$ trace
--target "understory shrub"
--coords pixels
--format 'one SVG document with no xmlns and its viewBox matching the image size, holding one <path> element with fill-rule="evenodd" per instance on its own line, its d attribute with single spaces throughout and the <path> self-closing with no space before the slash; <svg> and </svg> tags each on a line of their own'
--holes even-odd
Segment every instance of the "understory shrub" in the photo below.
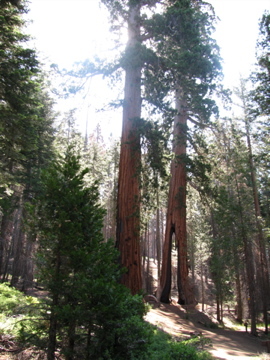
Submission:
<svg viewBox="0 0 270 360">
<path fill-rule="evenodd" d="M 18 290 L 11 286 L 7 283 L 2 283 L 0 286 L 0 311 L 2 314 L 9 315 L 30 314 L 28 313 L 33 312 L 38 302 L 38 300 L 30 296 L 26 296 Z"/>
<path fill-rule="evenodd" d="M 33 231 L 37 234 L 39 242 L 37 262 L 39 271 L 38 280 L 48 292 L 48 299 L 43 305 L 43 315 L 46 327 L 46 344 L 47 360 L 55 360 L 56 355 L 67 360 L 155 360 L 159 359 L 174 360 L 183 358 L 193 360 L 197 359 L 195 349 L 174 343 L 169 338 L 163 339 L 163 349 L 157 342 L 159 335 L 155 334 L 151 325 L 143 320 L 146 308 L 141 295 L 132 296 L 129 290 L 119 283 L 122 272 L 118 264 L 119 255 L 112 241 L 104 239 L 102 233 L 104 211 L 99 202 L 98 184 L 94 183 L 87 187 L 84 176 L 90 171 L 81 169 L 79 156 L 75 155 L 72 148 L 68 148 L 66 155 L 55 162 L 42 175 L 42 187 L 38 198 L 29 209 L 34 227 Z M 25 329 L 21 328 L 21 337 L 25 336 Z M 157 346 L 161 350 L 160 354 L 156 350 Z"/>
<path fill-rule="evenodd" d="M 193 339 L 187 341 L 179 342 L 172 339 L 170 335 L 159 330 L 153 330 L 153 335 L 152 340 L 148 348 L 147 357 L 144 359 L 153 360 L 164 360 L 162 359 L 171 360 L 208 360 L 212 359 L 211 354 L 206 351 L 199 351 L 196 345 L 195 347 Z"/>
<path fill-rule="evenodd" d="M 40 310 L 41 306 L 40 300 L 34 297 L 26 296 L 18 290 L 6 283 L 2 283 L 0 286 L 0 333 L 14 337 L 19 342 L 24 344 L 31 343 L 40 344 L 40 340 L 45 337 L 45 325 L 42 319 Z"/>
</svg>

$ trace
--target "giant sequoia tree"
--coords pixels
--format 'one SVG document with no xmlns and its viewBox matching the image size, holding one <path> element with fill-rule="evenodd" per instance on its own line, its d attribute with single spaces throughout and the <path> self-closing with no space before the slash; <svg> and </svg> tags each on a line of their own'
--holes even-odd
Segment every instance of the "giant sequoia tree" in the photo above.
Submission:
<svg viewBox="0 0 270 360">
<path fill-rule="evenodd" d="M 120 251 L 121 263 L 127 270 L 123 276 L 122 281 L 131 291 L 134 294 L 140 291 L 142 287 L 141 270 L 140 239 L 140 184 L 139 175 L 141 159 L 140 138 L 140 134 L 137 127 L 141 117 L 141 85 L 142 71 L 145 61 L 145 49 L 141 32 L 141 28 L 142 22 L 141 11 L 143 7 L 153 5 L 158 1 L 143 1 L 139 0 L 133 1 L 107 1 L 103 0 L 111 12 L 113 18 L 126 23 L 128 28 L 128 40 L 124 55 L 120 62 L 120 66 L 125 70 L 125 78 L 121 146 L 119 172 L 117 208 L 117 236 L 116 241 L 117 247 Z"/>
<path fill-rule="evenodd" d="M 122 131 L 117 211 L 117 245 L 121 253 L 121 264 L 127 268 L 127 273 L 123 276 L 123 281 L 135 294 L 141 287 L 140 253 L 139 248 L 140 210 L 140 190 L 139 173 L 141 162 L 140 135 L 139 126 L 141 122 L 141 93 L 144 88 L 143 98 L 161 111 L 167 111 L 172 116 L 173 110 L 168 111 L 168 103 L 165 99 L 167 95 L 175 93 L 177 107 L 175 111 L 174 134 L 174 145 L 175 159 L 171 169 L 177 169 L 177 174 L 174 170 L 171 182 L 169 213 L 182 223 L 177 224 L 172 218 L 167 225 L 166 246 L 163 269 L 162 283 L 166 288 L 166 295 L 161 297 L 168 302 L 170 275 L 170 263 L 169 258 L 171 237 L 176 228 L 179 257 L 178 275 L 179 299 L 180 303 L 192 302 L 187 283 L 187 258 L 185 221 L 185 192 L 186 182 L 185 165 L 187 133 L 187 119 L 193 119 L 197 125 L 202 121 L 206 121 L 215 108 L 215 104 L 207 98 L 212 90 L 212 81 L 218 74 L 220 67 L 215 45 L 209 36 L 212 17 L 200 11 L 199 3 L 186 0 L 178 1 L 167 1 L 162 8 L 163 13 L 157 13 L 150 17 L 141 13 L 144 8 L 156 5 L 159 1 L 137 1 L 103 1 L 109 8 L 114 18 L 121 22 L 126 21 L 128 28 L 128 40 L 125 53 L 120 62 L 120 66 L 125 70 L 125 83 L 123 109 L 123 127 Z"/>
<path fill-rule="evenodd" d="M 166 228 L 161 279 L 161 301 L 168 302 L 171 288 L 171 259 L 172 235 L 175 234 L 175 240 L 178 251 L 178 302 L 182 304 L 190 304 L 195 302 L 188 280 L 187 247 L 186 220 L 186 201 L 187 169 L 196 168 L 195 162 L 192 164 L 187 154 L 187 143 L 191 144 L 196 153 L 196 142 L 191 129 L 188 129 L 188 120 L 191 121 L 193 130 L 198 130 L 206 125 L 213 113 L 217 113 L 217 107 L 211 96 L 216 87 L 215 82 L 220 74 L 221 69 L 217 47 L 210 35 L 214 17 L 211 13 L 211 7 L 202 2 L 187 0 L 169 1 L 162 19 L 158 15 L 155 29 L 162 29 L 162 33 L 155 33 L 158 40 L 157 51 L 162 61 L 167 83 L 175 98 L 175 113 L 173 127 L 173 148 L 174 158 L 171 165 L 171 175 L 168 204 Z M 156 26 L 159 22 L 163 26 Z"/>
</svg>

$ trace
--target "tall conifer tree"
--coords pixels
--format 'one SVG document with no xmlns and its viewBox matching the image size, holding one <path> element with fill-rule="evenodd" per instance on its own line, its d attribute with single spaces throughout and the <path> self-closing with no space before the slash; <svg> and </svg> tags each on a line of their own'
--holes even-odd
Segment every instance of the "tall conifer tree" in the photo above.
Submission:
<svg viewBox="0 0 270 360">
<path fill-rule="evenodd" d="M 120 264 L 126 268 L 126 272 L 122 278 L 122 283 L 128 287 L 133 294 L 137 293 L 142 289 L 141 266 L 140 243 L 140 183 L 139 176 L 141 161 L 140 136 L 138 129 L 138 125 L 141 118 L 141 103 L 142 71 L 145 61 L 145 48 L 143 44 L 143 39 L 141 35 L 141 28 L 142 22 L 141 11 L 144 6 L 153 6 L 158 1 L 154 0 L 144 1 L 140 0 L 126 1 L 121 1 L 101 0 L 111 11 L 112 18 L 126 23 L 128 30 L 128 39 L 124 55 L 120 62 L 121 67 L 125 70 L 125 79 L 123 109 L 123 115 L 121 145 L 119 171 L 118 190 L 117 207 L 117 228 L 116 243 L 117 247 L 120 251 Z"/>
<path fill-rule="evenodd" d="M 221 69 L 217 45 L 211 37 L 211 31 L 214 19 L 211 7 L 204 2 L 188 0 L 166 1 L 167 6 L 162 16 L 157 15 L 154 22 L 150 26 L 153 30 L 155 35 L 157 52 L 163 67 L 159 80 L 162 84 L 163 78 L 169 90 L 175 96 L 175 112 L 173 128 L 173 148 L 174 158 L 171 165 L 171 176 L 169 194 L 165 240 L 163 255 L 163 262 L 161 278 L 161 301 L 169 302 L 171 283 L 171 257 L 172 235 L 175 234 L 178 253 L 178 303 L 183 304 L 190 304 L 195 302 L 188 279 L 187 248 L 186 219 L 186 201 L 187 169 L 193 167 L 187 154 L 187 144 L 196 145 L 192 136 L 192 132 L 188 127 L 188 121 L 193 122 L 193 129 L 198 130 L 207 124 L 211 115 L 217 113 L 217 106 L 210 96 L 216 88 L 215 82 L 220 75 Z"/>
</svg>

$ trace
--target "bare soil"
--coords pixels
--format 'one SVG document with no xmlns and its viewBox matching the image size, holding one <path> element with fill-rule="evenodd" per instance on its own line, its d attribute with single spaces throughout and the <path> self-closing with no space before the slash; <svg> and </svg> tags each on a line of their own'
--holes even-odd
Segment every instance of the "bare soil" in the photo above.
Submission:
<svg viewBox="0 0 270 360">
<path fill-rule="evenodd" d="M 155 325 L 160 329 L 170 334 L 180 340 L 184 339 L 188 339 L 194 336 L 201 336 L 205 341 L 205 349 L 211 353 L 215 359 L 226 359 L 230 360 L 235 359 L 243 360 L 252 359 L 270 359 L 270 357 L 267 353 L 267 348 L 262 345 L 262 340 L 258 337 L 253 336 L 245 330 L 244 326 L 239 330 L 232 330 L 225 327 L 224 329 L 213 326 L 213 319 L 206 314 L 196 309 L 185 309 L 174 301 L 170 304 L 160 304 L 160 308 L 152 308 L 146 316 L 145 319 L 149 322 Z"/>
</svg>

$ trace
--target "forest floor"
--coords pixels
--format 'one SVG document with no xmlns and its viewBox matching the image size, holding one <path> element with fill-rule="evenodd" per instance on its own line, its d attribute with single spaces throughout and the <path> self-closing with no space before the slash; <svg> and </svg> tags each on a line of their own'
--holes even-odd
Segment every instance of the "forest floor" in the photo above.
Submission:
<svg viewBox="0 0 270 360">
<path fill-rule="evenodd" d="M 261 359 L 266 360 L 270 360 L 270 354 L 267 354 L 267 348 L 263 346 L 262 336 L 255 337 L 246 332 L 245 328 L 235 324 L 233 314 L 228 312 L 224 316 L 224 328 L 219 328 L 216 324 L 214 316 L 215 308 L 208 307 L 205 312 L 201 311 L 199 303 L 195 308 L 186 308 L 177 304 L 176 297 L 172 296 L 172 300 L 171 304 L 165 304 L 161 303 L 159 307 L 151 308 L 145 317 L 145 320 L 156 326 L 161 330 L 173 336 L 177 341 L 186 340 L 196 336 L 201 337 L 201 347 L 211 353 L 215 359 L 224 360 L 230 360 L 234 359 L 243 360 L 257 360 Z M 0 352 L 0 360 L 17 360 L 44 359 L 43 354 L 32 349 L 26 349 L 18 353 L 14 353 Z M 42 292 L 33 291 L 30 295 L 39 296 L 45 296 Z"/>
<path fill-rule="evenodd" d="M 161 330 L 170 334 L 177 339 L 182 340 L 186 340 L 196 336 L 200 336 L 202 340 L 202 348 L 210 352 L 215 359 L 226 360 L 236 359 L 243 360 L 259 359 L 270 360 L 270 354 L 267 354 L 267 348 L 262 345 L 263 341 L 261 340 L 260 336 L 256 337 L 251 335 L 246 331 L 244 326 L 237 325 L 236 330 L 233 320 L 233 315 L 228 313 L 224 318 L 224 328 L 218 328 L 213 321 L 213 317 L 199 310 L 199 305 L 194 309 L 186 309 L 177 304 L 173 299 L 171 304 L 160 304 L 160 307 L 152 308 L 148 313 L 145 318 L 148 322 L 155 325 Z"/>
<path fill-rule="evenodd" d="M 257 328 L 258 332 L 257 337 L 251 335 L 248 328 L 247 333 L 245 327 L 236 322 L 232 311 L 223 311 L 223 328 L 220 327 L 215 317 L 216 307 L 207 305 L 205 307 L 205 311 L 203 311 L 200 303 L 195 308 L 191 309 L 180 306 L 177 302 L 177 291 L 174 287 L 171 292 L 171 304 L 165 304 L 161 303 L 159 308 L 152 308 L 147 314 L 145 318 L 146 320 L 176 338 L 176 340 L 187 340 L 194 336 L 201 336 L 204 349 L 210 352 L 215 359 L 224 360 L 256 360 L 270 360 L 270 354 L 267 353 L 267 347 L 263 346 L 263 329 Z M 152 277 L 153 287 L 157 289 L 157 264 L 150 258 L 150 270 Z M 176 257 L 173 252 L 172 260 L 176 270 Z M 174 285 L 176 288 L 176 279 L 173 279 Z"/>
</svg>

